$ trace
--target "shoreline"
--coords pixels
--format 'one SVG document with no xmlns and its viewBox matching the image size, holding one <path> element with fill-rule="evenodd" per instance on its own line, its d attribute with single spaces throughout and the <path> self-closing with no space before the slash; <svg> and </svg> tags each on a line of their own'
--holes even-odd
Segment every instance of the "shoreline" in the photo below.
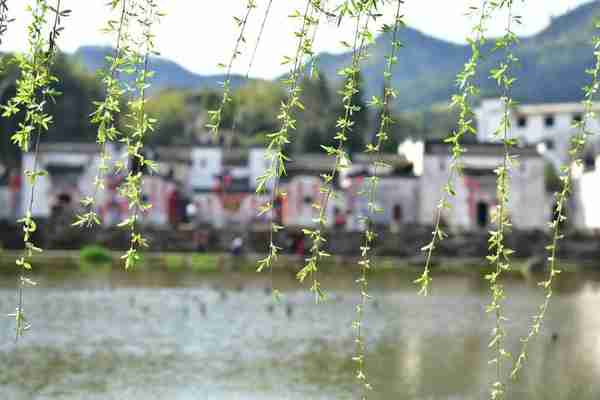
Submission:
<svg viewBox="0 0 600 400">
<path fill-rule="evenodd" d="M 142 253 L 139 265 L 129 272 L 140 272 L 152 270 L 208 272 L 256 272 L 257 261 L 264 255 L 256 253 L 248 253 L 237 256 L 221 252 L 149 252 Z M 85 250 L 47 250 L 33 257 L 33 272 L 54 268 L 65 270 L 100 267 L 123 268 L 122 251 L 104 250 L 103 260 L 86 259 Z M 485 274 L 493 269 L 483 257 L 437 257 L 432 262 L 431 269 L 433 274 L 463 274 L 476 273 Z M 419 272 L 425 263 L 423 257 L 374 256 L 372 273 L 384 271 Z M 537 256 L 514 258 L 510 275 L 543 274 L 547 269 L 546 260 Z M 359 257 L 351 255 L 333 255 L 321 264 L 321 270 L 342 270 L 353 271 L 357 270 Z M 565 272 L 600 271 L 600 262 L 596 259 L 582 259 L 566 258 L 559 261 L 559 268 Z M 296 255 L 282 254 L 274 265 L 274 270 L 297 271 L 303 266 L 303 258 Z M 4 274 L 18 270 L 14 260 L 22 253 L 15 250 L 2 250 L 0 254 L 0 270 Z"/>
</svg>

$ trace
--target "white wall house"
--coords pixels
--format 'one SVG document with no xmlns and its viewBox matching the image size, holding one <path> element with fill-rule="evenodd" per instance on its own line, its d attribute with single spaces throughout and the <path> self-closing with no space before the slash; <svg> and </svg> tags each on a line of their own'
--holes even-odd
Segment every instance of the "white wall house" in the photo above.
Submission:
<svg viewBox="0 0 600 400">
<path fill-rule="evenodd" d="M 381 212 L 369 213 L 369 200 L 367 194 L 371 185 L 370 178 L 366 176 L 358 176 L 350 179 L 351 183 L 345 191 L 346 203 L 346 208 L 351 211 L 351 225 L 359 225 L 362 218 L 369 217 L 376 225 L 389 226 L 393 223 L 400 224 L 417 224 L 421 180 L 415 175 L 391 175 L 380 177 L 374 194 L 374 204 Z"/>
<path fill-rule="evenodd" d="M 39 153 L 37 169 L 48 172 L 48 175 L 39 177 L 36 181 L 32 211 L 32 216 L 44 218 L 50 217 L 52 208 L 60 203 L 60 199 L 67 199 L 72 207 L 76 207 L 84 196 L 90 195 L 93 191 L 93 185 L 96 168 L 99 164 L 100 158 L 97 145 L 93 144 L 41 144 Z M 31 191 L 31 185 L 25 173 L 34 169 L 35 158 L 33 153 L 25 153 L 22 160 L 22 182 L 21 205 L 19 214 L 23 214 L 27 208 Z"/>
<path fill-rule="evenodd" d="M 171 196 L 177 187 L 177 182 L 183 182 L 182 195 L 191 193 L 198 220 L 221 227 L 228 223 L 243 224 L 254 222 L 268 222 L 269 215 L 258 216 L 258 208 L 268 200 L 269 196 L 255 195 L 256 179 L 264 174 L 269 165 L 263 148 L 253 148 L 247 152 L 224 152 L 222 148 L 215 146 L 199 147 L 158 147 L 153 153 L 157 158 L 159 168 L 158 173 L 145 175 L 142 181 L 142 196 L 153 206 L 141 217 L 144 224 L 162 226 L 169 222 Z M 80 211 L 80 200 L 95 193 L 94 181 L 100 164 L 100 152 L 97 144 L 65 143 L 44 143 L 40 146 L 38 169 L 47 171 L 49 175 L 37 178 L 33 211 L 34 218 L 50 218 L 59 205 L 71 213 Z M 110 226 L 119 223 L 129 213 L 126 199 L 119 194 L 118 189 L 125 175 L 108 173 L 105 178 L 105 188 L 97 193 L 96 200 L 98 211 L 105 225 Z M 31 186 L 25 178 L 25 171 L 34 169 L 34 153 L 26 153 L 22 161 L 22 188 L 17 213 L 21 216 L 28 205 Z M 127 151 L 109 148 L 113 160 L 127 160 Z M 225 188 L 220 187 L 221 179 L 226 172 L 232 184 Z M 0 204 L 8 204 L 10 199 L 6 199 L 0 185 Z M 69 204 L 63 204 L 67 198 Z M 4 215 L 0 211 L 0 220 Z"/>
<path fill-rule="evenodd" d="M 466 152 L 462 158 L 464 169 L 463 175 L 456 177 L 454 185 L 457 194 L 449 199 L 452 207 L 443 214 L 444 222 L 453 229 L 466 230 L 487 229 L 491 223 L 491 216 L 494 208 L 497 204 L 496 177 L 494 171 L 503 161 L 503 148 L 502 144 L 486 143 L 464 145 Z M 545 189 L 544 178 L 544 160 L 534 147 L 513 148 L 512 154 L 518 156 L 519 164 L 513 166 L 510 174 L 511 178 L 509 212 L 514 227 L 522 230 L 546 229 L 551 209 Z M 424 225 L 432 225 L 443 189 L 447 182 L 451 159 L 449 145 L 438 142 L 428 142 L 425 147 L 423 174 L 421 180 L 419 202 L 419 222 Z"/>
<path fill-rule="evenodd" d="M 598 199 L 600 199 L 600 172 L 597 167 L 600 166 L 600 155 L 595 160 L 595 166 L 582 167 L 574 169 L 572 198 L 570 203 L 571 207 L 571 220 L 568 222 L 573 225 L 576 229 L 584 231 L 600 231 L 600 208 L 598 205 Z"/>
<path fill-rule="evenodd" d="M 270 167 L 270 160 L 266 158 L 267 156 L 267 150 L 264 148 L 250 148 L 248 156 L 248 166 L 249 182 L 249 186 L 252 190 L 256 190 L 257 184 L 257 179 L 265 173 Z M 269 183 L 269 189 L 271 189 L 272 183 L 272 179 Z"/>
<path fill-rule="evenodd" d="M 247 180 L 247 186 L 252 192 L 256 189 L 258 177 L 264 174 L 269 166 L 269 161 L 265 158 L 266 154 L 266 149 L 262 148 L 253 148 L 248 151 L 247 158 L 247 162 L 240 165 L 227 165 L 227 161 L 228 154 L 224 152 L 222 148 L 214 146 L 215 147 L 196 147 L 191 150 L 191 168 L 189 172 L 189 184 L 193 191 L 212 191 L 219 184 L 218 179 L 227 171 L 233 178 Z"/>
<path fill-rule="evenodd" d="M 573 123 L 581 119 L 584 113 L 584 106 L 580 103 L 547 103 L 545 104 L 525 104 L 516 106 L 510 111 L 511 125 L 510 137 L 519 139 L 520 143 L 527 145 L 538 145 L 543 155 L 557 168 L 568 159 L 569 140 L 576 131 L 573 127 Z M 475 111 L 477 123 L 477 137 L 480 142 L 497 142 L 498 140 L 494 135 L 500 125 L 504 112 L 503 102 L 499 99 L 485 99 Z M 596 117 L 587 121 L 587 129 L 593 132 L 600 132 L 600 119 Z M 594 105 L 593 110 L 600 113 L 600 103 Z"/>
<path fill-rule="evenodd" d="M 214 146 L 210 147 L 198 147 L 191 150 L 191 167 L 188 174 L 188 183 L 197 212 L 197 220 L 220 228 L 230 224 L 236 225 L 254 222 L 265 222 L 270 217 L 266 215 L 258 216 L 259 208 L 265 201 L 265 197 L 254 194 L 257 186 L 257 178 L 264 174 L 269 165 L 269 161 L 265 158 L 267 149 L 261 148 L 253 148 L 249 150 L 246 157 L 243 151 L 224 152 L 221 147 Z"/>
<path fill-rule="evenodd" d="M 195 190 L 209 191 L 215 188 L 217 177 L 223 172 L 223 160 L 222 149 L 215 147 L 204 147 L 202 148 L 194 148 L 191 153 L 191 170 L 189 176 L 190 181 L 189 185 Z"/>
</svg>

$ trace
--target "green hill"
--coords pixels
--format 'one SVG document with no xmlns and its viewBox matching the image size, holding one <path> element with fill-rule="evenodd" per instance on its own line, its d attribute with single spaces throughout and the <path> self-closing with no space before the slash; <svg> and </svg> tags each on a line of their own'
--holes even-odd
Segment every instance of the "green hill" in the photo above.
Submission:
<svg viewBox="0 0 600 400">
<path fill-rule="evenodd" d="M 579 7 L 568 13 L 554 19 L 547 28 L 535 35 L 522 39 L 515 53 L 519 57 L 521 66 L 515 71 L 518 80 L 513 93 L 517 100 L 523 102 L 556 102 L 581 100 L 581 88 L 590 81 L 584 70 L 593 65 L 593 50 L 591 42 L 594 31 L 594 19 L 600 15 L 600 1 L 595 1 Z M 408 27 L 401 31 L 400 38 L 404 46 L 400 52 L 392 83 L 401 91 L 396 106 L 401 109 L 416 109 L 427 108 L 434 104 L 447 101 L 456 90 L 454 80 L 470 53 L 468 46 L 455 44 L 428 36 Z M 370 58 L 362 67 L 368 96 L 380 94 L 383 83 L 382 73 L 385 61 L 384 57 L 390 46 L 390 36 L 381 34 L 370 50 Z M 332 79 L 336 71 L 350 62 L 351 54 L 345 53 L 340 55 L 320 54 L 320 70 Z M 487 78 L 487 73 L 482 72 L 478 78 L 484 96 L 493 96 L 498 94 L 495 83 Z M 497 63 L 502 54 L 490 54 L 494 43 L 492 38 L 484 51 L 487 55 L 480 71 L 487 71 Z"/>
<path fill-rule="evenodd" d="M 550 102 L 579 101 L 581 97 L 581 87 L 590 81 L 584 71 L 593 64 L 593 52 L 591 41 L 594 34 L 593 23 L 595 17 L 600 16 L 600 0 L 596 0 L 579 7 L 564 15 L 554 18 L 547 28 L 535 35 L 523 39 L 515 51 L 521 62 L 520 68 L 515 71 L 518 81 L 514 89 L 514 97 L 520 102 Z M 407 27 L 401 31 L 400 38 L 404 45 L 399 55 L 399 60 L 393 78 L 393 84 L 401 91 L 395 107 L 404 110 L 414 110 L 430 108 L 434 104 L 446 102 L 456 90 L 454 80 L 470 53 L 468 46 L 455 44 L 429 36 L 414 29 Z M 218 89 L 224 75 L 206 76 L 192 73 L 174 62 L 161 58 L 154 58 L 152 67 L 156 72 L 153 84 L 153 91 L 167 88 L 184 89 Z M 383 83 L 382 73 L 386 55 L 390 48 L 390 35 L 381 34 L 370 50 L 370 57 L 363 66 L 366 99 L 381 92 Z M 318 56 L 320 69 L 330 81 L 338 80 L 337 70 L 350 63 L 351 53 L 333 54 L 323 53 Z M 79 49 L 74 55 L 90 72 L 104 66 L 104 58 L 111 49 L 104 47 L 87 46 Z M 482 72 L 479 79 L 484 97 L 498 95 L 494 82 L 487 78 L 487 72 Z M 502 54 L 490 54 L 493 43 L 493 38 L 486 48 L 487 57 L 480 70 L 487 71 L 498 61 Z M 245 82 L 242 76 L 232 76 L 232 87 L 239 87 Z"/>
<path fill-rule="evenodd" d="M 154 91 L 165 89 L 219 89 L 222 83 L 225 79 L 225 75 L 202 75 L 191 72 L 173 61 L 163 58 L 155 57 L 151 59 L 151 69 L 156 72 L 152 84 L 151 89 Z M 95 46 L 82 46 L 72 55 L 88 71 L 93 72 L 106 67 L 106 57 L 111 54 L 112 50 L 110 47 Z M 232 87 L 236 88 L 242 85 L 246 81 L 244 77 L 237 75 L 232 75 L 231 80 Z"/>
</svg>

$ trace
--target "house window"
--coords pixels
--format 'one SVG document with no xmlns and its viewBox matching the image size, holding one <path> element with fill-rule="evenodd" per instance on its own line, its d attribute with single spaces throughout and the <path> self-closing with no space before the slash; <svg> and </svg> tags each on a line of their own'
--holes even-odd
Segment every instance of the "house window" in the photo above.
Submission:
<svg viewBox="0 0 600 400">
<path fill-rule="evenodd" d="M 489 219 L 489 207 L 487 203 L 483 202 L 478 202 L 477 205 L 477 224 L 480 228 L 484 228 L 488 225 Z"/>
<path fill-rule="evenodd" d="M 517 119 L 517 126 L 520 128 L 525 128 L 527 125 L 527 118 L 524 116 L 519 116 Z"/>
<path fill-rule="evenodd" d="M 584 170 L 587 171 L 594 171 L 595 169 L 595 159 L 593 155 L 588 153 L 584 157 Z"/>
<path fill-rule="evenodd" d="M 394 222 L 401 222 L 402 220 L 403 214 L 401 205 L 397 204 L 396 204 L 393 209 L 393 213 L 392 217 Z"/>
<path fill-rule="evenodd" d="M 554 126 L 555 122 L 555 120 L 554 115 L 553 115 L 549 114 L 551 115 L 546 115 L 544 119 L 544 125 L 549 128 Z"/>
</svg>

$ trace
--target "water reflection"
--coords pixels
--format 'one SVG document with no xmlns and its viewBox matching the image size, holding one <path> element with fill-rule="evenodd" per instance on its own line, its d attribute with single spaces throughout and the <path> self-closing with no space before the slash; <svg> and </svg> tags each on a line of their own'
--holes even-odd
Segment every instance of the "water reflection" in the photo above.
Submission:
<svg viewBox="0 0 600 400">
<path fill-rule="evenodd" d="M 339 272 L 322 275 L 323 285 L 330 289 L 330 301 L 317 307 L 308 293 L 298 288 L 292 273 L 276 273 L 275 285 L 286 294 L 283 302 L 274 306 L 269 295 L 269 280 L 267 276 L 245 273 L 213 274 L 171 273 L 149 270 L 137 273 L 106 270 L 57 273 L 39 276 L 40 287 L 27 292 L 26 304 L 35 327 L 16 348 L 12 340 L 12 320 L 0 319 L 0 397 L 13 400 L 38 399 L 348 399 L 355 389 L 350 358 L 354 349 L 351 325 L 356 300 L 352 274 Z M 491 355 L 487 345 L 493 322 L 483 311 L 488 299 L 487 288 L 476 275 L 446 275 L 435 277 L 433 294 L 427 298 L 417 297 L 412 274 L 386 271 L 373 276 L 371 287 L 377 301 L 367 309 L 368 371 L 375 389 L 370 399 L 485 399 L 494 371 L 487 361 Z M 509 383 L 509 399 L 599 399 L 600 395 L 600 317 L 597 311 L 600 301 L 597 275 L 563 274 L 541 335 L 530 347 L 529 358 L 519 381 Z M 543 296 L 535 284 L 538 276 L 528 280 L 514 279 L 507 282 L 508 348 L 514 355 Z M 8 277 L 0 290 L 2 312 L 9 312 L 15 296 Z"/>
</svg>

